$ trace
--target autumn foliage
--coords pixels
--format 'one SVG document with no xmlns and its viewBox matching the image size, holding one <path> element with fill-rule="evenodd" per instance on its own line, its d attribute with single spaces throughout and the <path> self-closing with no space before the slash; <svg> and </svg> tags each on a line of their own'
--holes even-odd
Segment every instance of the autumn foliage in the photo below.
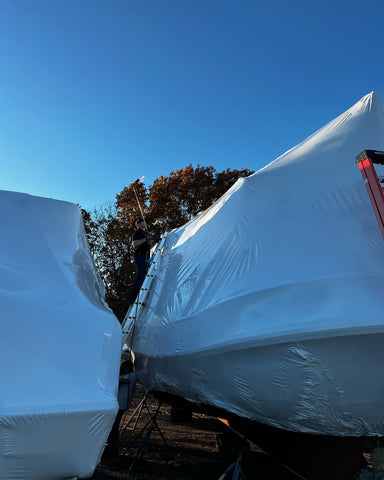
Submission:
<svg viewBox="0 0 384 480">
<path fill-rule="evenodd" d="M 126 298 L 134 279 L 133 253 L 130 241 L 134 231 L 135 219 L 144 216 L 149 230 L 153 235 L 155 242 L 159 240 L 161 234 L 168 230 L 179 227 L 210 206 L 226 192 L 239 178 L 248 176 L 253 172 L 248 169 L 234 170 L 228 169 L 218 173 L 212 166 L 206 167 L 189 165 L 182 169 L 171 172 L 168 176 L 159 176 L 148 189 L 139 178 L 116 195 L 116 204 L 112 207 L 101 207 L 91 213 L 83 210 L 84 223 L 89 244 L 94 257 L 96 266 L 106 288 L 106 301 L 119 319 L 123 320 L 127 308 Z"/>
</svg>

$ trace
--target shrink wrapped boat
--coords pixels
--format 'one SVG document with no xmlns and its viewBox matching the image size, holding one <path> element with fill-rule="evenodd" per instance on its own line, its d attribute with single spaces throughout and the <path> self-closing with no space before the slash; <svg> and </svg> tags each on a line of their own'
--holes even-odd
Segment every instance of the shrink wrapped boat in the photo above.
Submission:
<svg viewBox="0 0 384 480">
<path fill-rule="evenodd" d="M 152 281 L 147 280 L 138 305 L 128 312 L 125 324 L 124 348 L 132 347 L 142 381 L 149 389 L 171 393 L 196 403 L 217 407 L 240 417 L 289 431 L 347 437 L 384 435 L 384 382 L 382 371 L 384 360 L 384 242 L 355 158 L 364 149 L 384 150 L 384 112 L 380 95 L 373 91 L 351 108 L 298 145 L 247 178 L 238 180 L 215 204 L 182 227 L 171 232 L 158 247 Z"/>
<path fill-rule="evenodd" d="M 70 203 L 12 192 L 0 191 L 0 310 L 1 314 L 0 361 L 0 473 L 1 479 L 40 480 L 57 480 L 91 476 L 99 460 L 118 408 L 117 393 L 120 360 L 121 330 L 119 323 L 104 302 L 104 288 L 96 273 L 86 240 L 80 208 Z"/>
</svg>

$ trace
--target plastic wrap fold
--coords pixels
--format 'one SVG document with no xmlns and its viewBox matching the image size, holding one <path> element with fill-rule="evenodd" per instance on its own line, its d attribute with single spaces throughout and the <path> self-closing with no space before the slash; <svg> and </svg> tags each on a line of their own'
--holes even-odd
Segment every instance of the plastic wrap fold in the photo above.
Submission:
<svg viewBox="0 0 384 480">
<path fill-rule="evenodd" d="M 344 436 L 384 434 L 384 382 L 382 378 L 384 321 L 384 243 L 355 158 L 364 149 L 384 150 L 384 113 L 380 95 L 372 92 L 347 111 L 302 142 L 248 178 L 241 179 L 211 207 L 184 226 L 170 233 L 157 259 L 157 270 L 143 309 L 139 310 L 132 339 L 128 334 L 126 343 L 132 342 L 138 368 L 144 371 L 144 381 L 151 389 L 164 390 L 196 402 L 214 405 L 248 418 L 288 430 Z"/>
<path fill-rule="evenodd" d="M 117 393 L 120 357 L 121 329 L 117 320 L 104 302 L 104 288 L 95 270 L 86 239 L 80 209 L 74 204 L 17 193 L 0 191 L 0 318 L 1 326 L 0 349 L 0 478 L 10 480 L 54 480 L 91 476 L 100 457 L 118 408 Z"/>
</svg>

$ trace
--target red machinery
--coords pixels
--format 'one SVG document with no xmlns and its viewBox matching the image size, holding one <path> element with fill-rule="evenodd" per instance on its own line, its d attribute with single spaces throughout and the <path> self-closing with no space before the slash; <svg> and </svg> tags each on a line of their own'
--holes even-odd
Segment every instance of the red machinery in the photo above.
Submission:
<svg viewBox="0 0 384 480">
<path fill-rule="evenodd" d="M 384 237 L 384 196 L 383 189 L 379 181 L 374 165 L 384 165 L 384 151 L 364 150 L 356 157 L 356 162 L 359 167 L 364 180 L 375 214 L 383 237 Z"/>
</svg>

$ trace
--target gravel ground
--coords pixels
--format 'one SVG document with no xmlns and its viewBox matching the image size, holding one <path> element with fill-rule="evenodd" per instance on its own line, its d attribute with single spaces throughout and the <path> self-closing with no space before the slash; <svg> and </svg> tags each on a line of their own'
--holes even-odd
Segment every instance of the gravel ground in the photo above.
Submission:
<svg viewBox="0 0 384 480">
<path fill-rule="evenodd" d="M 164 439 L 164 441 L 155 427 L 153 431 L 141 458 L 138 451 L 142 447 L 146 429 L 140 436 L 140 432 L 150 419 L 149 411 L 144 407 L 134 430 L 135 417 L 128 426 L 127 421 L 142 397 L 139 396 L 132 401 L 130 412 L 124 416 L 120 424 L 119 447 L 119 456 L 104 457 L 96 469 L 92 479 L 97 480 L 127 479 L 134 480 L 202 480 L 219 479 L 229 466 L 238 459 L 238 454 L 242 455 L 241 466 L 245 479 L 280 480 L 288 480 L 298 478 L 253 446 L 246 445 L 221 422 L 217 418 L 194 413 L 191 422 L 185 423 L 176 423 L 171 420 L 171 408 L 167 405 L 162 405 L 159 411 L 157 422 Z M 147 402 L 150 413 L 155 412 L 157 403 L 153 398 Z M 220 444 L 225 440 L 220 452 L 218 450 L 218 438 Z"/>
</svg>

